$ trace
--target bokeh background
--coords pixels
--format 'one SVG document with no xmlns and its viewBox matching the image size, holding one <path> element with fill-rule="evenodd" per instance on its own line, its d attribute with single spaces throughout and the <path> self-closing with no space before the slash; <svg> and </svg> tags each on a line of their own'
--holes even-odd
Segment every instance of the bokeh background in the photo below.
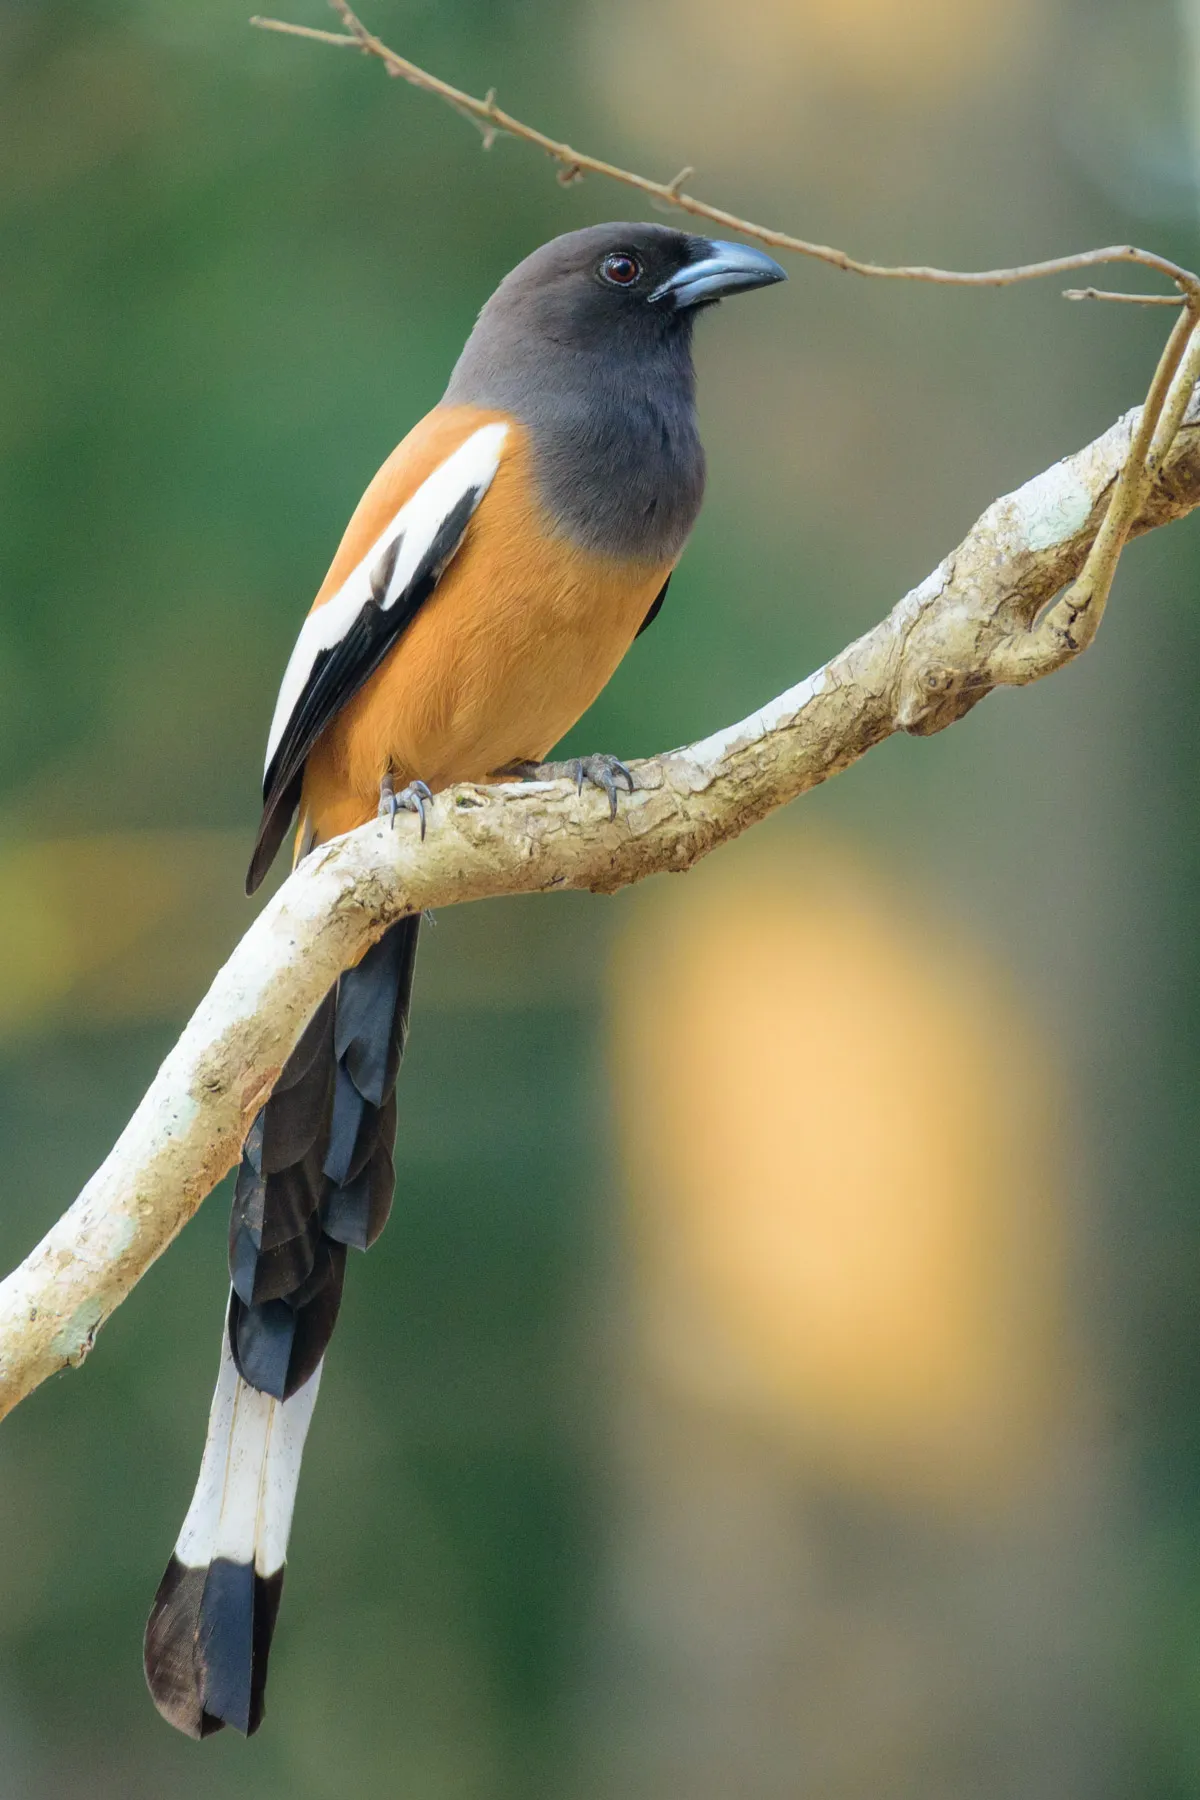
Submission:
<svg viewBox="0 0 1200 1800">
<path fill-rule="evenodd" d="M 142 1620 L 193 1485 L 221 1329 L 226 1195 L 218 1192 L 105 1330 L 85 1371 L 47 1384 L 6 1423 L 0 1444 L 0 1793 L 4 1800 L 338 1800 L 361 1793 L 415 1800 L 1096 1800 L 1200 1795 L 1200 1209 L 1197 1205 L 1196 679 L 1200 671 L 1200 529 L 1193 521 L 1131 548 L 1096 650 L 1039 689 L 997 697 L 933 741 L 897 741 L 698 870 L 609 900 L 572 895 L 450 911 L 425 936 L 401 1107 L 397 1205 L 386 1236 L 353 1271 L 309 1446 L 264 1730 L 194 1746 L 161 1725 L 141 1686 Z M 100 1161 L 250 912 L 240 894 L 266 723 L 292 637 L 358 493 L 394 442 L 437 397 L 478 306 L 511 263 L 555 231 L 644 208 L 599 181 L 564 189 L 527 147 L 497 144 L 353 55 L 250 32 L 241 0 L 11 0 L 0 12 L 0 771 L 0 1125 L 6 1258 L 22 1256 Z M 416 60 L 561 135 L 666 178 L 687 161 L 716 201 L 874 257 L 982 267 L 1130 238 L 1197 262 L 1200 16 L 1159 0 L 377 0 L 368 22 Z M 1163 315 L 1063 303 L 1054 286 L 981 294 L 869 284 L 796 263 L 790 285 L 705 319 L 698 348 L 711 495 L 664 612 L 570 742 L 638 755 L 728 722 L 844 645 L 930 569 L 988 502 L 1100 432 L 1145 389 Z"/>
</svg>

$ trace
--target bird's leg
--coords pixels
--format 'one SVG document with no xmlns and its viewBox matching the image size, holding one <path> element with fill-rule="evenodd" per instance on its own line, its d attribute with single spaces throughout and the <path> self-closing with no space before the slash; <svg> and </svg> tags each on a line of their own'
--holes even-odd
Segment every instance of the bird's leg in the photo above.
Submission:
<svg viewBox="0 0 1200 1800">
<path fill-rule="evenodd" d="M 600 789 L 608 796 L 610 817 L 615 819 L 618 807 L 618 782 L 624 786 L 626 792 L 632 794 L 636 784 L 628 767 L 616 757 L 601 752 L 563 762 L 516 762 L 494 772 L 498 775 L 514 776 L 521 779 L 546 781 L 568 778 L 575 782 L 577 793 L 582 793 L 585 782 Z"/>
<path fill-rule="evenodd" d="M 413 781 L 399 792 L 395 790 L 393 773 L 389 770 L 381 777 L 378 810 L 378 816 L 389 818 L 393 830 L 396 814 L 400 809 L 415 812 L 420 819 L 420 836 L 423 842 L 426 832 L 426 820 L 425 803 L 432 799 L 431 789 L 421 780 Z"/>
</svg>

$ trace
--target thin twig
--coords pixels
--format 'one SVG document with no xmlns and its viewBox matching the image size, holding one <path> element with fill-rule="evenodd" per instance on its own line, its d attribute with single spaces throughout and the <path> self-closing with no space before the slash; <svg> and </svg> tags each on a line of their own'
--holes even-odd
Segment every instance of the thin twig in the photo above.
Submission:
<svg viewBox="0 0 1200 1800">
<path fill-rule="evenodd" d="M 553 138 L 499 108 L 492 99 L 481 100 L 438 78 L 388 47 L 364 26 L 346 0 L 329 0 L 346 27 L 346 35 L 318 31 L 273 18 L 255 17 L 250 22 L 259 28 L 345 47 L 356 47 L 383 63 L 389 74 L 439 98 L 483 126 L 530 143 L 558 162 L 568 184 L 589 173 L 603 176 L 638 191 L 663 204 L 779 249 L 816 259 L 844 271 L 865 276 L 958 286 L 997 287 L 1114 263 L 1135 264 L 1165 275 L 1200 308 L 1200 277 L 1160 255 L 1129 245 L 1118 245 L 1009 268 L 965 272 L 920 265 L 888 266 L 860 260 L 837 248 L 813 242 L 743 218 L 682 191 L 679 176 L 668 182 L 659 182 L 580 151 Z"/>
<path fill-rule="evenodd" d="M 1094 287 L 1063 290 L 1063 297 L 1073 301 L 1092 300 L 1154 306 L 1176 306 L 1185 303 L 1185 295 L 1181 293 L 1173 295 L 1147 294 L 1101 290 Z"/>
<path fill-rule="evenodd" d="M 1200 339 L 1196 311 L 1188 306 L 1176 320 L 1161 356 L 1102 520 L 1077 579 L 1025 636 L 1013 636 L 993 661 L 993 671 L 1003 683 L 1021 684 L 1049 672 L 1087 649 L 1098 631 L 1124 546 L 1177 437 L 1200 367 Z"/>
<path fill-rule="evenodd" d="M 314 28 L 262 16 L 252 16 L 249 22 L 251 26 L 267 31 L 308 39 L 335 47 L 361 50 L 363 46 L 357 38 L 343 33 Z"/>
<path fill-rule="evenodd" d="M 1147 493 L 1157 478 L 1175 442 L 1197 382 L 1200 378 L 1200 331 L 1193 316 L 1193 330 L 1185 353 L 1179 364 L 1145 461 Z"/>
</svg>

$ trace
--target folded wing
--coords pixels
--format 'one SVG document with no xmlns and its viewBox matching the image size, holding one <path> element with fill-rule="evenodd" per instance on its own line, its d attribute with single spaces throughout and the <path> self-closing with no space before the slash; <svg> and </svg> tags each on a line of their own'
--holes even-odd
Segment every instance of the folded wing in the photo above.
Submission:
<svg viewBox="0 0 1200 1800">
<path fill-rule="evenodd" d="M 422 466 L 421 426 L 401 448 L 399 466 L 386 465 L 359 507 L 330 576 L 337 577 L 349 546 L 353 555 L 369 532 L 366 548 L 332 592 L 328 581 L 304 624 L 284 675 L 268 740 L 263 789 L 264 810 L 247 877 L 247 892 L 256 890 L 286 834 L 299 800 L 305 761 L 323 730 L 382 662 L 432 593 L 463 539 L 471 519 L 495 475 L 509 427 L 500 419 L 474 428 L 411 489 L 411 470 Z M 402 455 L 410 442 L 414 449 L 407 459 Z M 380 521 L 380 498 L 387 510 Z"/>
</svg>

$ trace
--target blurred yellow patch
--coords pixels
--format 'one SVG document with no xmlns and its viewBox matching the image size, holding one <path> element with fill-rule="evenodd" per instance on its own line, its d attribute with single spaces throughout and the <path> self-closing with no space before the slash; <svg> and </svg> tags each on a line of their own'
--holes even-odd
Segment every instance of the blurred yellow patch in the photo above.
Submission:
<svg viewBox="0 0 1200 1800">
<path fill-rule="evenodd" d="M 653 1366 L 697 1397 L 754 1419 L 832 1474 L 928 1495 L 989 1500 L 1024 1476 L 1044 1443 L 1063 1378 L 1062 1220 L 1056 1168 L 1054 1097 L 1045 1053 L 1002 978 L 931 914 L 917 917 L 869 871 L 806 838 L 802 851 L 739 850 L 637 905 L 616 965 L 614 1053 L 621 1134 L 629 1170 L 639 1310 Z"/>
<path fill-rule="evenodd" d="M 967 72 L 1008 64 L 1030 27 L 1029 0 L 862 0 L 776 0 L 735 10 L 720 0 L 667 0 L 677 30 L 684 24 L 715 52 L 774 82 L 789 71 L 821 69 L 834 79 L 890 91 L 930 93 L 960 80 Z"/>
<path fill-rule="evenodd" d="M 247 842 L 243 833 L 149 831 L 59 838 L 5 845 L 0 851 L 0 940 L 4 945 L 4 980 L 0 984 L 0 1039 L 46 1023 L 68 1021 L 83 1025 L 177 1017 L 194 1004 L 252 916 L 241 898 L 241 866 Z"/>
<path fill-rule="evenodd" d="M 607 0 L 586 14 L 587 64 L 603 89 L 605 104 L 642 141 L 660 142 L 673 154 L 727 155 L 741 151 L 761 169 L 764 154 L 786 143 L 792 130 L 804 131 L 812 103 L 829 94 L 865 90 L 876 106 L 883 100 L 904 107 L 925 107 L 933 100 L 970 99 L 970 85 L 1005 78 L 1032 46 L 1045 10 L 1030 0 L 805 0 L 763 0 L 759 5 L 733 6 L 721 0 Z"/>
</svg>

